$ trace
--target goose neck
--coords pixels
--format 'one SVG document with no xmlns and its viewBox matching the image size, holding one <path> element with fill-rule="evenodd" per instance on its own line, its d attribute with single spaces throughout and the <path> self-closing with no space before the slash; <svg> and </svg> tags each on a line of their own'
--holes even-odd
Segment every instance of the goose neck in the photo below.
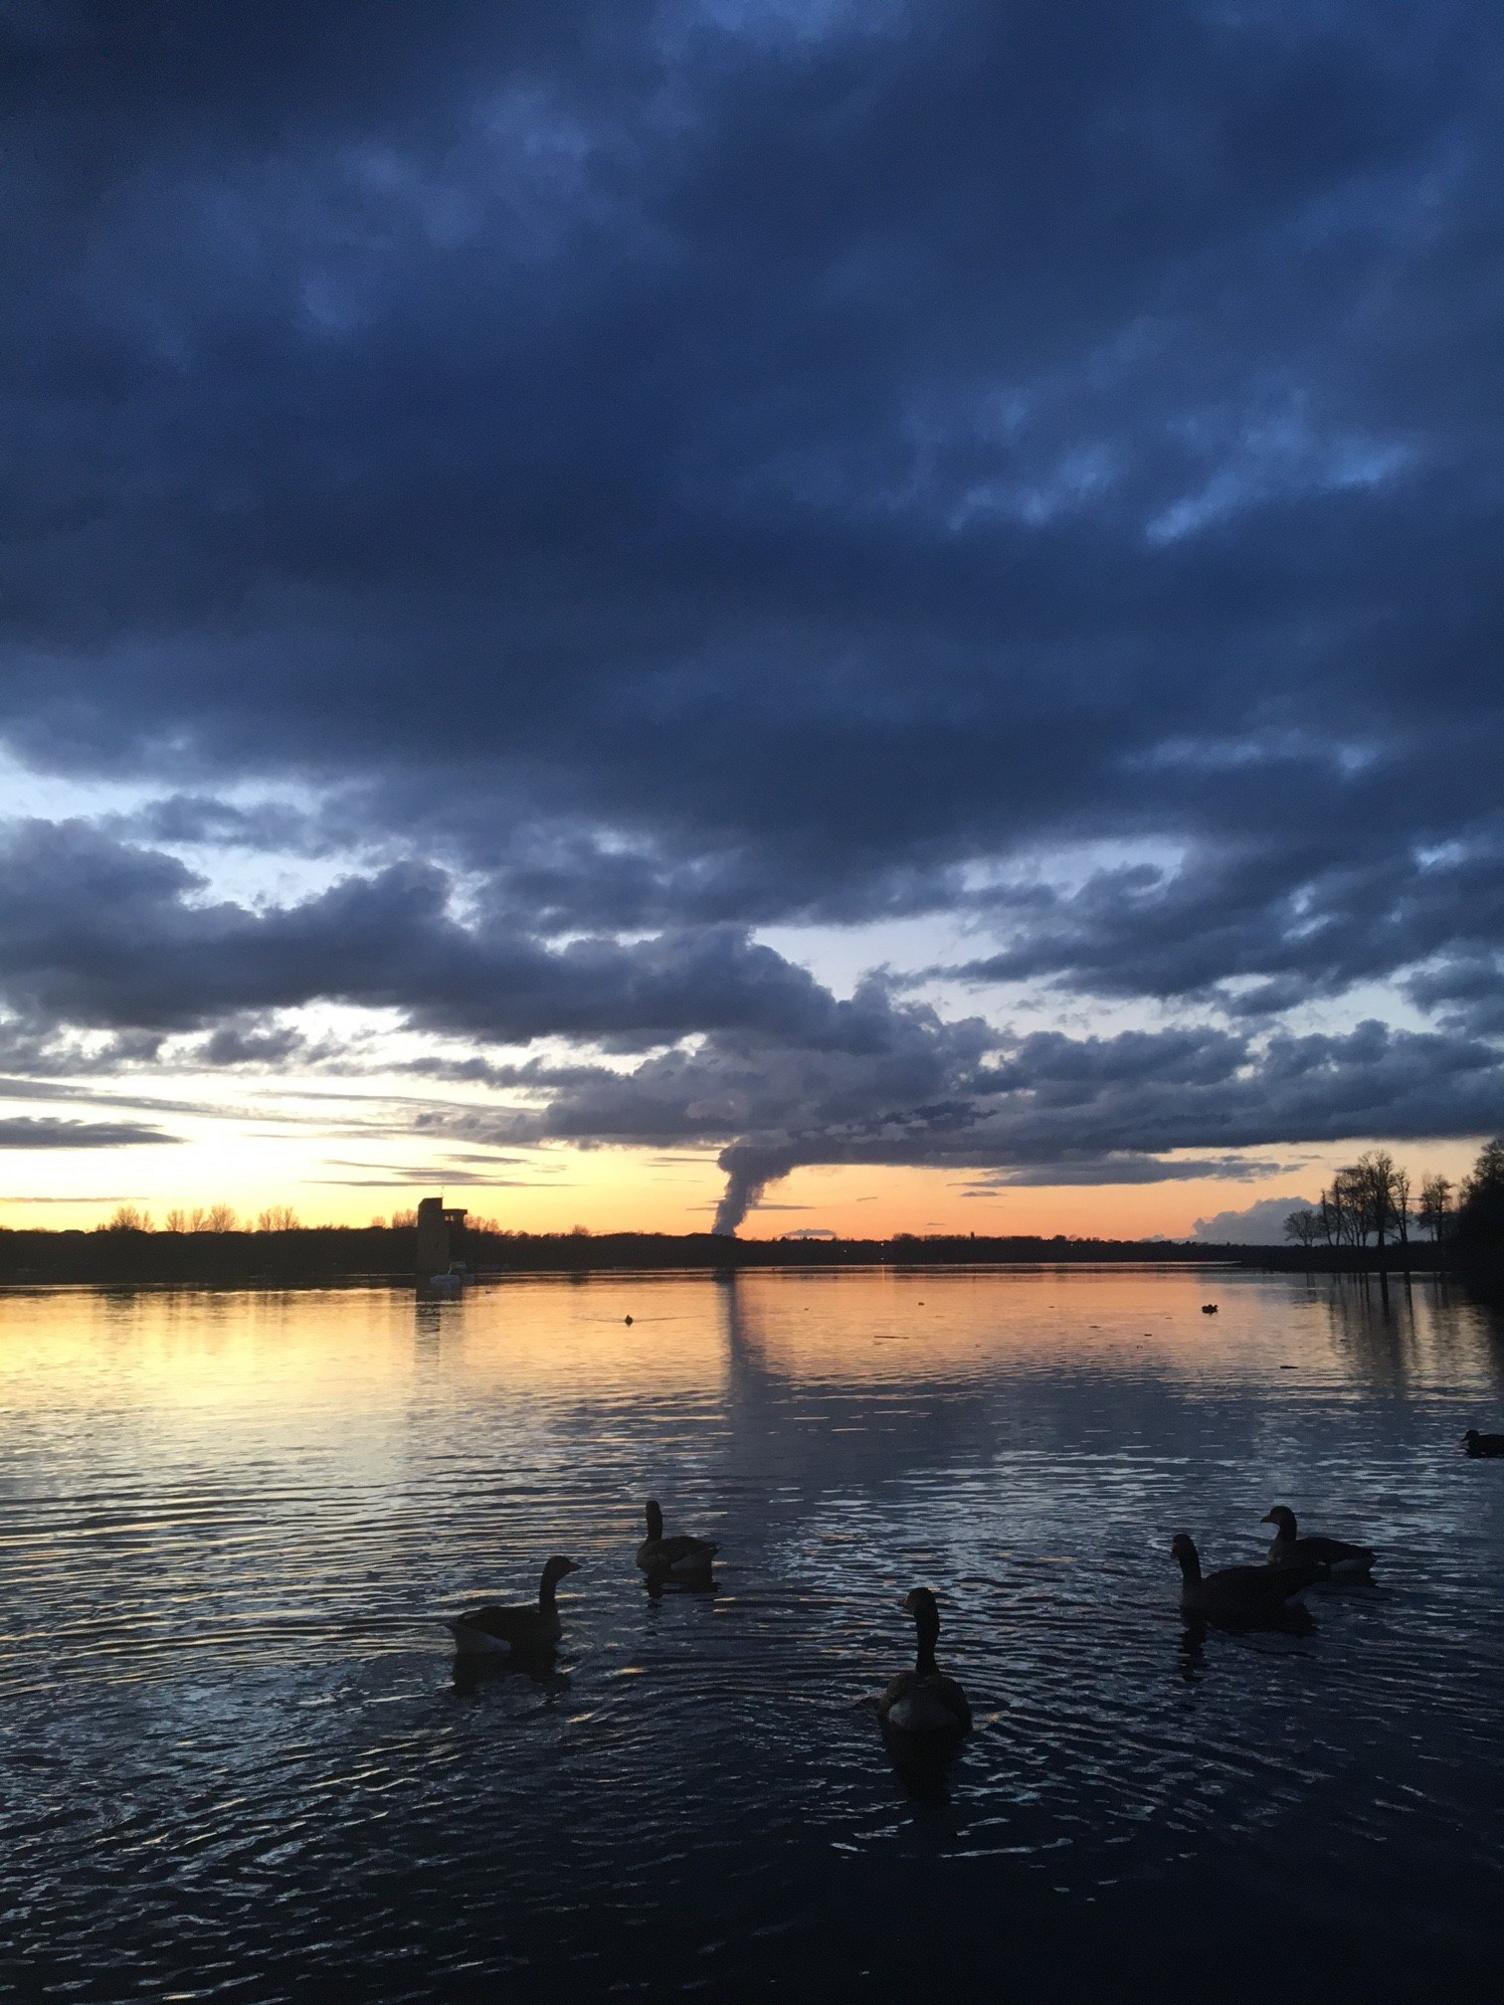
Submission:
<svg viewBox="0 0 1504 2005">
<path fill-rule="evenodd" d="M 936 1653 L 935 1649 L 938 1632 L 938 1623 L 925 1622 L 922 1618 L 917 1625 L 916 1673 L 920 1676 L 931 1676 L 937 1673 Z"/>
</svg>

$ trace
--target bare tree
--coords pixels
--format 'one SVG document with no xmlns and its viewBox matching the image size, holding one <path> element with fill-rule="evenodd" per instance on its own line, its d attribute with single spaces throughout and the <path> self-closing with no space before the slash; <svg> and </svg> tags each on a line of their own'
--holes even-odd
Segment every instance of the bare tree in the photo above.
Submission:
<svg viewBox="0 0 1504 2005">
<path fill-rule="evenodd" d="M 169 1233 L 184 1233 L 190 1229 L 189 1217 L 186 1211 L 180 1207 L 174 1207 L 168 1211 L 165 1217 L 164 1228 Z"/>
<path fill-rule="evenodd" d="M 152 1232 L 154 1228 L 150 1213 L 132 1204 L 121 1204 L 101 1230 L 114 1233 L 135 1232 Z"/>
<path fill-rule="evenodd" d="M 1393 1216 L 1392 1190 L 1394 1170 L 1393 1159 L 1384 1151 L 1367 1151 L 1359 1160 L 1358 1167 L 1362 1177 L 1368 1221 L 1375 1235 L 1376 1246 L 1382 1251 Z"/>
<path fill-rule="evenodd" d="M 1408 1230 L 1412 1215 L 1410 1207 L 1411 1191 L 1411 1179 L 1409 1171 L 1402 1166 L 1396 1166 L 1393 1173 L 1391 1188 L 1394 1221 L 1400 1243 L 1408 1245 Z"/>
<path fill-rule="evenodd" d="M 1448 1233 L 1451 1215 L 1451 1200 L 1454 1187 L 1450 1180 L 1437 1172 L 1423 1177 L 1420 1188 L 1420 1196 L 1417 1216 L 1422 1227 L 1429 1232 L 1438 1245 Z"/>
<path fill-rule="evenodd" d="M 265 1233 L 287 1232 L 301 1229 L 299 1218 L 294 1208 L 289 1205 L 273 1205 L 262 1210 L 258 1216 L 256 1230 Z"/>
<path fill-rule="evenodd" d="M 1318 1210 L 1307 1208 L 1294 1211 L 1285 1218 L 1283 1228 L 1285 1238 L 1308 1250 L 1322 1237 L 1325 1228 L 1322 1213 Z"/>
<path fill-rule="evenodd" d="M 224 1233 L 237 1229 L 237 1215 L 234 1208 L 224 1203 L 216 1203 L 203 1214 L 203 1225 L 199 1229 L 214 1233 Z"/>
<path fill-rule="evenodd" d="M 1366 1243 L 1367 1232 L 1370 1228 L 1367 1179 L 1360 1163 L 1340 1167 L 1334 1175 L 1331 1190 L 1331 1200 L 1336 1219 L 1337 1243 L 1360 1246 Z"/>
</svg>

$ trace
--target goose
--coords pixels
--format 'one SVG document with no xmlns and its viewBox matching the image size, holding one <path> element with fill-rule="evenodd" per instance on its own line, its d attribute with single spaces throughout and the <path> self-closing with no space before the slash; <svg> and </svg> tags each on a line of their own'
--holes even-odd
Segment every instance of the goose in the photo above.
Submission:
<svg viewBox="0 0 1504 2005">
<path fill-rule="evenodd" d="M 1461 1438 L 1469 1456 L 1475 1458 L 1504 1456 L 1504 1434 L 1494 1433 L 1483 1433 L 1471 1428 Z"/>
<path fill-rule="evenodd" d="M 681 1576 L 708 1573 L 719 1549 L 716 1543 L 686 1535 L 664 1538 L 662 1510 L 656 1501 L 649 1499 L 645 1506 L 647 1536 L 637 1549 L 635 1564 L 646 1573 L 653 1575 L 671 1574 Z"/>
<path fill-rule="evenodd" d="M 473 1609 L 453 1618 L 443 1618 L 461 1654 L 473 1655 L 546 1650 L 558 1641 L 561 1634 L 561 1621 L 554 1594 L 559 1580 L 579 1569 L 571 1559 L 557 1554 L 549 1559 L 543 1571 L 536 1604 L 507 1607 L 488 1605 Z"/>
<path fill-rule="evenodd" d="M 972 1725 L 971 1709 L 960 1683 L 938 1672 L 934 1646 L 941 1628 L 935 1594 L 923 1587 L 912 1589 L 901 1606 L 914 1618 L 917 1636 L 916 1667 L 895 1677 L 878 1699 L 878 1716 L 885 1725 L 903 1733 L 965 1733 Z"/>
<path fill-rule="evenodd" d="M 1181 1612 L 1251 1624 L 1306 1614 L 1286 1607 L 1287 1602 L 1325 1574 L 1326 1568 L 1306 1563 L 1277 1566 L 1241 1566 L 1221 1569 L 1203 1577 L 1196 1545 L 1188 1534 L 1180 1532 L 1170 1544 L 1182 1572 Z"/>
<path fill-rule="evenodd" d="M 1328 1569 L 1333 1576 L 1368 1574 L 1377 1556 L 1372 1549 L 1323 1536 L 1298 1536 L 1296 1515 L 1287 1506 L 1275 1505 L 1261 1522 L 1276 1525 L 1276 1534 L 1269 1548 L 1269 1563 L 1281 1568 L 1309 1563 Z"/>
<path fill-rule="evenodd" d="M 1218 1313 L 1219 1309 L 1219 1305 L 1215 1303 L 1209 1303 L 1201 1305 L 1201 1312 L 1205 1315 L 1214 1315 Z"/>
</svg>

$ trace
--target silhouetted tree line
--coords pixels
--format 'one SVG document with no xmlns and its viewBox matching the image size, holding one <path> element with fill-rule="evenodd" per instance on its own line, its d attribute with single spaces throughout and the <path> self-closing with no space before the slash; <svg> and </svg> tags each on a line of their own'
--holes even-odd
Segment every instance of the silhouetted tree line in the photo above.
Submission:
<svg viewBox="0 0 1504 2005">
<path fill-rule="evenodd" d="M 728 1271 L 774 1267 L 812 1269 L 870 1266 L 1081 1264 L 1133 1261 L 1193 1263 L 1211 1259 L 1259 1266 L 1398 1264 L 1392 1253 L 1335 1245 L 1300 1254 L 1266 1246 L 1026 1235 L 900 1234 L 888 1239 L 801 1238 L 745 1240 L 714 1234 L 594 1233 L 581 1226 L 553 1234 L 509 1230 L 485 1219 L 471 1221 L 452 1241 L 453 1253 L 477 1272 Z M 234 1213 L 224 1205 L 167 1215 L 169 1223 L 156 1230 L 147 1215 L 127 1205 L 94 1230 L 0 1229 L 0 1280 L 49 1282 L 314 1283 L 356 1278 L 412 1279 L 416 1252 L 414 1213 L 402 1211 L 364 1227 L 302 1226 L 288 1207 L 268 1209 L 252 1227 L 219 1223 Z M 1496 1145 L 1499 1190 L 1504 1194 L 1504 1145 Z M 1436 1263 L 1424 1253 L 1414 1264 Z"/>
<path fill-rule="evenodd" d="M 1412 1224 L 1428 1235 L 1435 1248 L 1450 1242 L 1463 1257 L 1491 1255 L 1504 1251 L 1504 1139 L 1496 1138 L 1483 1145 L 1473 1170 L 1456 1190 L 1449 1179 L 1435 1172 L 1422 1177 L 1413 1209 L 1411 1173 L 1384 1150 L 1371 1150 L 1337 1171 L 1315 1207 L 1295 1210 L 1283 1221 L 1286 1239 L 1304 1248 L 1367 1248 L 1371 1240 L 1381 1257 L 1387 1244 L 1408 1248 Z"/>
<path fill-rule="evenodd" d="M 277 1227 L 216 1229 L 208 1224 L 156 1230 L 147 1225 L 122 1222 L 118 1216 L 93 1231 L 0 1229 L 0 1281 L 77 1282 L 143 1281 L 215 1284 L 247 1282 L 297 1283 L 411 1273 L 416 1235 L 412 1228 Z"/>
</svg>

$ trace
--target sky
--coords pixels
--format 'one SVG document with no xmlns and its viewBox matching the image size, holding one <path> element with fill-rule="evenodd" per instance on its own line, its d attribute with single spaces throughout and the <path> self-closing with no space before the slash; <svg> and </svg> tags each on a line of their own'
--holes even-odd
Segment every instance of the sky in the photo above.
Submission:
<svg viewBox="0 0 1504 2005">
<path fill-rule="evenodd" d="M 1081 1232 L 1260 1237 L 1366 1145 L 1455 1177 L 1504 1118 L 1503 595 L 1504 23 L 1493 0 L 1007 0 L 591 0 L 302 1 L 11 0 L 0 19 L 8 198 L 0 217 L 0 393 L 8 451 L 0 529 L 0 1225 L 92 1225 L 119 1205 L 294 1204 L 303 1218 L 364 1222 L 431 1190 L 523 1229 Z"/>
</svg>

